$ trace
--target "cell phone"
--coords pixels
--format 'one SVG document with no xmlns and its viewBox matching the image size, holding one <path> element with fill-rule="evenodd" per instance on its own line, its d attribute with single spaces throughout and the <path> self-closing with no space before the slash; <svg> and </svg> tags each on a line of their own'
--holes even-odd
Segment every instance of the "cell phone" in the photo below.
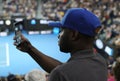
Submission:
<svg viewBox="0 0 120 81">
<path fill-rule="evenodd" d="M 20 45 L 21 41 L 22 43 L 21 36 L 22 33 L 19 26 L 21 23 L 22 22 L 17 22 L 15 23 L 14 24 L 15 29 L 14 27 L 15 31 L 15 41 L 17 46 Z"/>
</svg>

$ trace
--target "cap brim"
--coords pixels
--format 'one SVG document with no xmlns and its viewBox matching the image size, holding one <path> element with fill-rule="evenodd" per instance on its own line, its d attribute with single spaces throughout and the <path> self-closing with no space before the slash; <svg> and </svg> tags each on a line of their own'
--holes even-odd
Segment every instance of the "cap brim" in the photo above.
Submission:
<svg viewBox="0 0 120 81">
<path fill-rule="evenodd" d="M 62 27 L 62 24 L 59 22 L 50 22 L 49 21 L 48 26 L 53 27 Z"/>
</svg>

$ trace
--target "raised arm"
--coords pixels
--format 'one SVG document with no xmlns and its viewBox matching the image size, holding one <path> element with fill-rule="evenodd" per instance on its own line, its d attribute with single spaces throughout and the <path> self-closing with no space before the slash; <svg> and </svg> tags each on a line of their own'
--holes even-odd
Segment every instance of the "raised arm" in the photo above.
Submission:
<svg viewBox="0 0 120 81">
<path fill-rule="evenodd" d="M 28 39 L 26 39 L 22 34 L 21 37 L 22 43 L 21 41 L 20 45 L 16 46 L 16 42 L 14 42 L 14 44 L 16 47 L 18 49 L 23 52 L 25 52 L 29 54 L 43 69 L 47 72 L 49 73 L 57 66 L 61 64 L 62 64 L 62 63 L 55 59 L 44 54 L 37 49 L 30 43 Z M 14 41 L 16 39 L 14 36 Z"/>
</svg>

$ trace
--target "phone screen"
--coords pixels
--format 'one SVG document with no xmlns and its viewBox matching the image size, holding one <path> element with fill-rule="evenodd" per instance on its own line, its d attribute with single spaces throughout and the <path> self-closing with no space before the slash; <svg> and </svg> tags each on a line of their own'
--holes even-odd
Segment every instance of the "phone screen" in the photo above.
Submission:
<svg viewBox="0 0 120 81">
<path fill-rule="evenodd" d="M 21 31 L 19 27 L 19 26 L 20 25 L 15 23 L 15 40 L 17 47 L 21 42 Z"/>
</svg>

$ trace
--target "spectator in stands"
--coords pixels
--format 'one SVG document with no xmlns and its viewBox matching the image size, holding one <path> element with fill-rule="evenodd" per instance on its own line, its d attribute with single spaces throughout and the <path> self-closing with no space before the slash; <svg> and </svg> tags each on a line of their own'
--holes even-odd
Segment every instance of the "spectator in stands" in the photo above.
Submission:
<svg viewBox="0 0 120 81">
<path fill-rule="evenodd" d="M 47 72 L 46 74 L 45 72 L 38 69 L 35 69 L 29 72 L 25 75 L 25 81 L 46 81 L 46 76 Z"/>
<path fill-rule="evenodd" d="M 18 45 L 17 46 L 15 41 L 14 44 L 17 48 L 18 49 L 24 52 L 27 52 L 42 68 L 48 72 L 50 72 L 49 80 L 47 81 L 107 81 L 107 65 L 105 59 L 99 54 L 93 51 L 93 45 L 95 37 L 101 28 L 101 24 L 99 19 L 91 12 L 84 8 L 72 8 L 68 10 L 65 15 L 60 22 L 53 22 L 49 23 L 49 26 L 61 27 L 62 29 L 58 36 L 59 40 L 59 44 L 60 50 L 61 52 L 70 53 L 71 57 L 70 58 L 66 63 L 62 63 L 59 61 L 46 55 L 39 51 L 30 43 L 28 39 L 26 39 L 22 34 L 21 36 L 21 40 L 22 42 Z M 13 39 L 16 40 L 16 37 Z"/>
<path fill-rule="evenodd" d="M 22 78 L 18 75 L 10 74 L 7 76 L 7 80 L 10 81 L 22 81 Z"/>
<path fill-rule="evenodd" d="M 113 70 L 115 78 L 115 81 L 120 81 L 120 57 L 117 57 L 116 60 L 115 64 L 113 64 Z"/>
<path fill-rule="evenodd" d="M 0 77 L 0 81 L 8 81 L 6 77 Z"/>
<path fill-rule="evenodd" d="M 111 66 L 108 70 L 108 80 L 106 81 L 115 81 L 115 80 L 113 73 L 113 69 L 112 71 Z"/>
<path fill-rule="evenodd" d="M 120 33 L 119 35 L 115 37 L 114 41 L 114 45 L 117 47 L 120 47 Z"/>
</svg>

